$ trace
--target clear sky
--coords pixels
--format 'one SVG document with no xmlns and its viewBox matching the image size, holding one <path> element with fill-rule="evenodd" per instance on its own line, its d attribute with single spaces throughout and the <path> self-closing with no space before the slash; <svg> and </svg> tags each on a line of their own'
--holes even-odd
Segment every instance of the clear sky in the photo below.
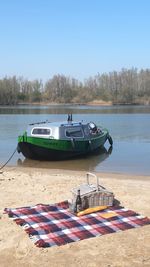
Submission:
<svg viewBox="0 0 150 267">
<path fill-rule="evenodd" d="M 83 80 L 98 73 L 109 72 L 115 70 L 120 71 L 122 67 L 127 68 L 137 67 L 138 69 L 150 67 L 150 0 L 0 0 L 0 77 L 16 75 L 33 80 L 37 78 L 46 81 L 55 74 L 62 74 Z"/>
</svg>

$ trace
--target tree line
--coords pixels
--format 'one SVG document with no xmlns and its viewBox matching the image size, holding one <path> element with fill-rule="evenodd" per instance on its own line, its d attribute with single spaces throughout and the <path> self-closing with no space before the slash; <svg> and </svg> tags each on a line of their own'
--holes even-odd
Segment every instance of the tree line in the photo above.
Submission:
<svg viewBox="0 0 150 267">
<path fill-rule="evenodd" d="M 7 76 L 0 80 L 0 105 L 15 105 L 19 103 L 37 103 L 41 102 L 50 103 L 74 103 L 85 104 L 94 101 L 109 101 L 113 104 L 150 104 L 150 69 L 141 70 L 139 71 L 135 68 L 130 69 L 123 69 L 119 72 L 115 71 L 107 73 L 99 74 L 99 73 L 93 77 L 90 77 L 82 82 L 74 78 L 68 77 L 64 75 L 55 75 L 50 79 L 44 83 L 40 80 L 35 80 L 31 81 L 22 77 L 7 77 Z"/>
</svg>

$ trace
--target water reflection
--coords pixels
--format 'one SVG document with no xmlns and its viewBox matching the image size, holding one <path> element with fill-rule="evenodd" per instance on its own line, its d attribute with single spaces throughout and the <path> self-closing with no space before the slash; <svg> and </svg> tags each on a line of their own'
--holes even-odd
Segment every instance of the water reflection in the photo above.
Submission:
<svg viewBox="0 0 150 267">
<path fill-rule="evenodd" d="M 37 167 L 51 169 L 62 169 L 66 170 L 93 171 L 96 167 L 98 165 L 102 162 L 106 160 L 111 154 L 113 149 L 111 145 L 107 150 L 104 146 L 93 154 L 84 158 L 79 158 L 81 159 L 76 158 L 68 160 L 58 161 L 39 161 L 35 160 L 25 159 L 24 160 L 18 159 L 18 163 L 17 161 L 18 166 L 29 167 Z"/>
</svg>

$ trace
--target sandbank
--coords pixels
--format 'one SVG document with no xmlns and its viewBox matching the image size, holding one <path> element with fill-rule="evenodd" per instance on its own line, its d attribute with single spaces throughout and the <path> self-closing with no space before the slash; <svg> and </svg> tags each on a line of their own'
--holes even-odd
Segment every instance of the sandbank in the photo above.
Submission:
<svg viewBox="0 0 150 267">
<path fill-rule="evenodd" d="M 10 219 L 7 214 L 2 213 L 5 207 L 9 208 L 34 205 L 39 203 L 50 204 L 71 198 L 71 189 L 81 183 L 85 182 L 86 172 L 59 170 L 54 170 L 37 168 L 21 167 L 5 167 L 0 174 L 0 234 L 0 267 L 15 267 L 19 266 L 28 267 L 37 266 L 48 267 L 46 266 L 59 267 L 67 266 L 94 267 L 98 266 L 107 267 L 137 267 L 150 266 L 150 225 L 129 230 L 88 239 L 82 241 L 76 242 L 59 247 L 43 248 L 37 248 L 22 228 Z M 102 185 L 114 192 L 116 198 L 120 201 L 122 206 L 133 210 L 145 216 L 150 217 L 150 210 L 149 206 L 150 200 L 150 176 L 134 176 L 122 174 L 96 173 L 99 178 Z"/>
</svg>

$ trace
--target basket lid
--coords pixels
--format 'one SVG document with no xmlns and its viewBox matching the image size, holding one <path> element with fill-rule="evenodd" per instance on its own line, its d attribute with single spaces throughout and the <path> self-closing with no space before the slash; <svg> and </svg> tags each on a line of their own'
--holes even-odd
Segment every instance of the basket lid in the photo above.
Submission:
<svg viewBox="0 0 150 267">
<path fill-rule="evenodd" d="M 90 185 L 87 184 L 83 184 L 77 187 L 72 189 L 71 192 L 76 195 L 77 195 L 77 192 L 80 188 L 80 194 L 81 196 L 85 195 L 89 193 L 95 192 L 97 190 L 97 186 L 92 184 Z"/>
</svg>

